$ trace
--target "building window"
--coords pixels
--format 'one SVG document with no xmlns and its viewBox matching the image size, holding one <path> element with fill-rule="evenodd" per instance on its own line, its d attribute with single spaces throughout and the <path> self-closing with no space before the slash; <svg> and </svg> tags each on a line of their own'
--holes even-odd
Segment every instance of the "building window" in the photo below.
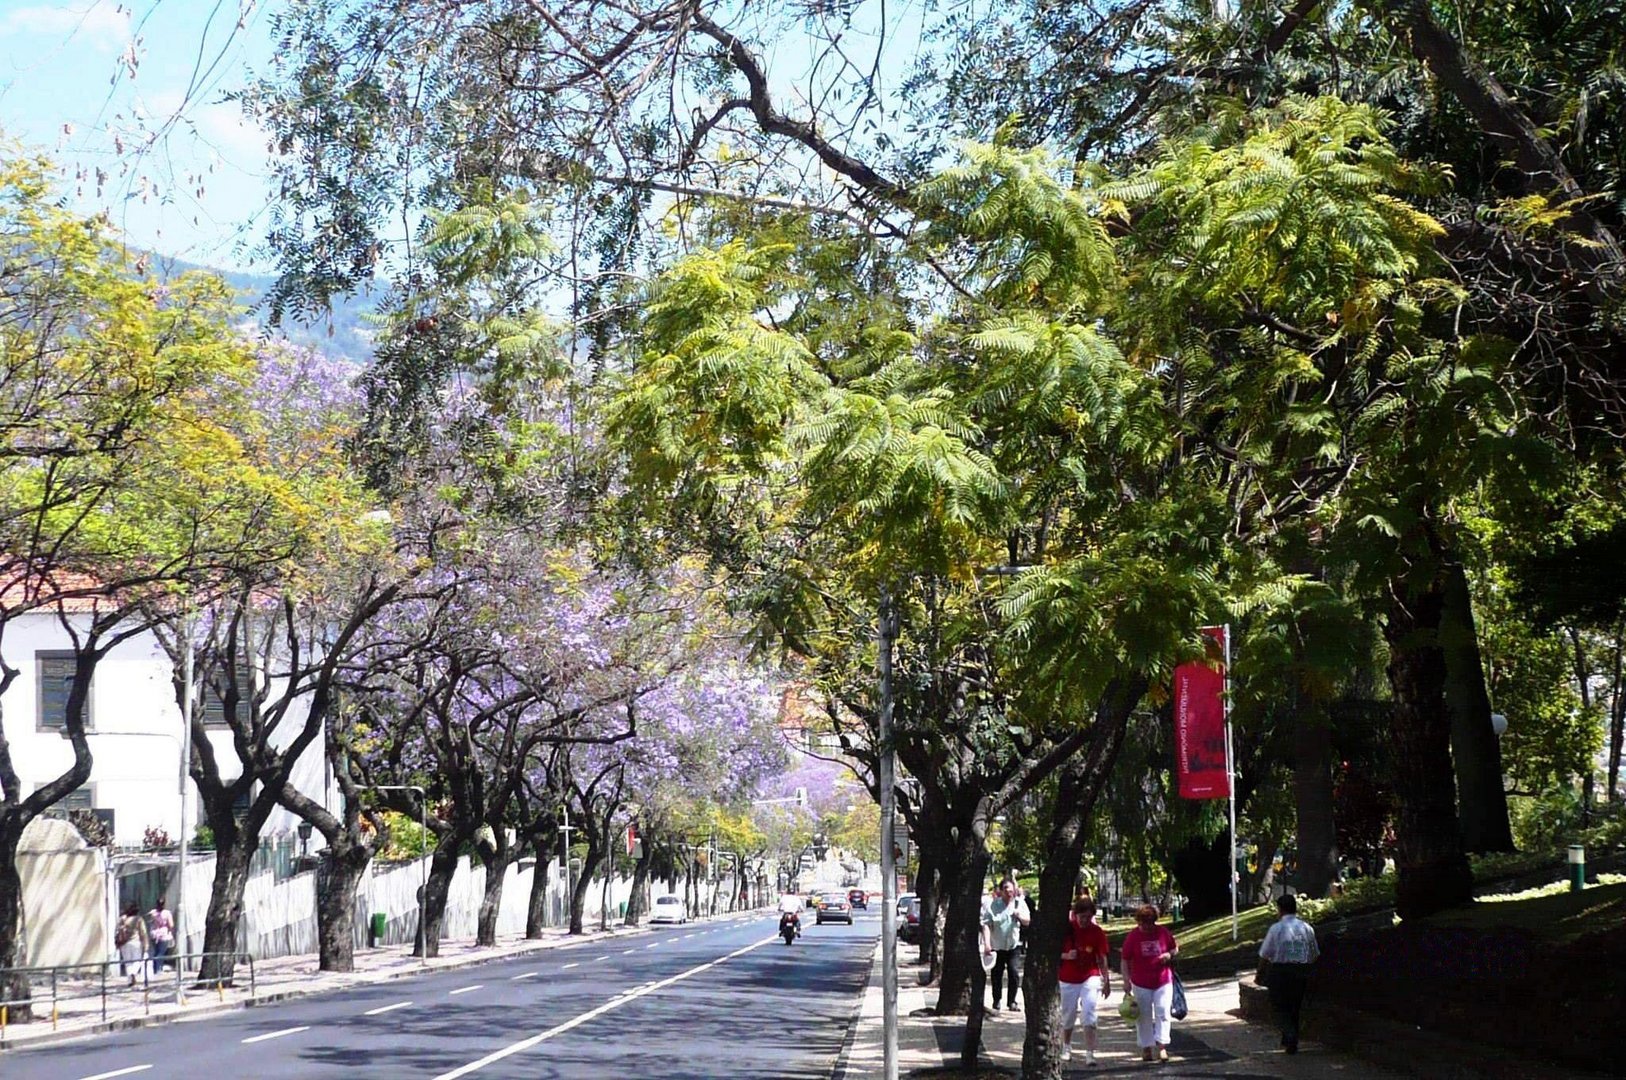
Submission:
<svg viewBox="0 0 1626 1080">
<path fill-rule="evenodd" d="M 78 666 L 78 656 L 72 651 L 41 651 L 36 653 L 38 684 L 38 730 L 66 732 L 67 703 Z M 92 701 L 88 696 L 85 705 L 85 730 L 93 730 Z"/>
<path fill-rule="evenodd" d="M 74 790 L 45 811 L 45 816 L 61 818 L 66 818 L 71 811 L 95 809 L 94 787 L 87 783 Z M 36 790 L 43 785 L 36 785 Z"/>
<path fill-rule="evenodd" d="M 210 679 L 203 687 L 202 698 L 203 722 L 206 727 L 228 727 L 224 698 L 227 687 L 223 680 Z M 238 718 L 246 719 L 249 699 L 255 691 L 250 667 L 245 663 L 239 661 L 235 683 L 238 697 L 236 714 Z"/>
</svg>

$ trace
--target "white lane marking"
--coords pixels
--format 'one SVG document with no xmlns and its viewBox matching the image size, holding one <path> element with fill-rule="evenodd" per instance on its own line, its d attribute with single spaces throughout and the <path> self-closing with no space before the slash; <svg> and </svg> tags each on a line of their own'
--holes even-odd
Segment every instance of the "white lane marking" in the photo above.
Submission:
<svg viewBox="0 0 1626 1080">
<path fill-rule="evenodd" d="M 562 965 L 561 970 L 566 970 L 574 968 L 579 966 L 579 962 L 573 962 L 568 964 Z"/>
<path fill-rule="evenodd" d="M 309 1030 L 309 1025 L 289 1028 L 240 1040 L 242 1044 L 252 1044 L 295 1034 Z"/>
<path fill-rule="evenodd" d="M 689 933 L 691 934 L 684 935 L 684 940 L 693 939 L 696 935 L 693 933 Z"/>
<path fill-rule="evenodd" d="M 511 977 L 510 981 L 520 981 L 534 977 L 540 973 L 537 971 L 532 971 Z M 567 967 L 572 967 L 576 965 L 564 965 Z"/>
<path fill-rule="evenodd" d="M 723 956 L 662 980 L 639 987 L 635 990 L 615 997 L 592 1009 L 539 1034 L 511 1044 L 480 1059 L 438 1076 L 433 1080 L 456 1080 L 514 1055 L 530 1049 L 549 1039 L 569 1031 L 634 1000 L 694 976 L 777 940 L 774 934 Z"/>
<path fill-rule="evenodd" d="M 651 949 L 657 947 L 661 942 L 652 942 L 645 946 L 646 949 Z"/>
<path fill-rule="evenodd" d="M 637 950 L 634 948 L 630 948 L 623 951 L 620 955 L 627 955 L 631 954 Z"/>
<path fill-rule="evenodd" d="M 594 958 L 594 962 L 605 960 L 609 958 L 608 953 Z"/>
<path fill-rule="evenodd" d="M 409 1000 L 380 1007 L 364 1012 L 364 1016 L 372 1016 L 379 1015 L 411 1006 L 413 1002 Z"/>
<path fill-rule="evenodd" d="M 112 1078 L 124 1076 L 152 1069 L 154 1066 L 150 1064 L 145 1064 L 125 1068 L 113 1071 L 105 1072 L 82 1078 L 82 1080 L 112 1080 Z"/>
<path fill-rule="evenodd" d="M 448 996 L 454 996 L 478 990 L 483 988 L 483 984 L 477 984 L 460 988 L 450 991 Z"/>
</svg>

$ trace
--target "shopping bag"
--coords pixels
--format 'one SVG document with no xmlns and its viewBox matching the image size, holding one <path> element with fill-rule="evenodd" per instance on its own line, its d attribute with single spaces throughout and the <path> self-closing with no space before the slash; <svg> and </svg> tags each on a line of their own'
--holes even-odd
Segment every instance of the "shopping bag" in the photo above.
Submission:
<svg viewBox="0 0 1626 1080">
<path fill-rule="evenodd" d="M 1136 998 L 1126 988 L 1126 992 L 1122 994 L 1118 1011 L 1120 1016 L 1126 1023 L 1133 1024 L 1137 1022 L 1139 1013 L 1139 1007 Z"/>
<path fill-rule="evenodd" d="M 1170 1017 L 1177 1021 L 1184 1020 L 1188 1014 L 1188 1004 L 1182 981 L 1177 974 L 1173 974 L 1173 992 L 1170 1013 Z"/>
</svg>

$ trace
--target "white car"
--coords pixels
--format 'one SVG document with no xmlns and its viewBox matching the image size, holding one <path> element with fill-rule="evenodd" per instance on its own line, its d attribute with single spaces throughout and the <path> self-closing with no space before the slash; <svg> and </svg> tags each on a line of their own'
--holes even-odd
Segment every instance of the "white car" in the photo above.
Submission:
<svg viewBox="0 0 1626 1080">
<path fill-rule="evenodd" d="M 649 920 L 650 924 L 683 924 L 688 922 L 688 917 L 683 900 L 675 895 L 666 895 L 655 898 Z"/>
</svg>

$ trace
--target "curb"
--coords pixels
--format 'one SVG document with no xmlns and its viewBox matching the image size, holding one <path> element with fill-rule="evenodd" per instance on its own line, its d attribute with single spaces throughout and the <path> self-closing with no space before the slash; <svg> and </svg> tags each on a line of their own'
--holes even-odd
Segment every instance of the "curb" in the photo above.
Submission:
<svg viewBox="0 0 1626 1080">
<path fill-rule="evenodd" d="M 849 1075 L 849 1063 L 860 1024 L 860 1019 L 867 992 L 882 964 L 882 942 L 877 942 L 870 964 L 867 969 L 864 982 L 860 988 L 848 1018 L 846 1032 L 832 1068 L 829 1080 L 854 1080 Z"/>
<path fill-rule="evenodd" d="M 439 964 L 362 974 L 347 982 L 328 986 L 270 991 L 239 1001 L 206 1005 L 174 1012 L 101 1021 L 69 1031 L 44 1032 L 11 1037 L 0 1043 L 0 1055 L 71 1042 L 100 1035 L 146 1028 L 210 1017 L 300 998 L 310 997 L 445 971 L 459 970 L 513 959 L 575 943 L 650 933 L 654 928 L 647 925 L 620 927 L 595 935 L 541 942 L 498 955 L 478 955 L 460 958 Z M 722 921 L 738 918 L 742 913 L 734 912 L 706 919 L 693 919 L 691 923 Z"/>
</svg>

